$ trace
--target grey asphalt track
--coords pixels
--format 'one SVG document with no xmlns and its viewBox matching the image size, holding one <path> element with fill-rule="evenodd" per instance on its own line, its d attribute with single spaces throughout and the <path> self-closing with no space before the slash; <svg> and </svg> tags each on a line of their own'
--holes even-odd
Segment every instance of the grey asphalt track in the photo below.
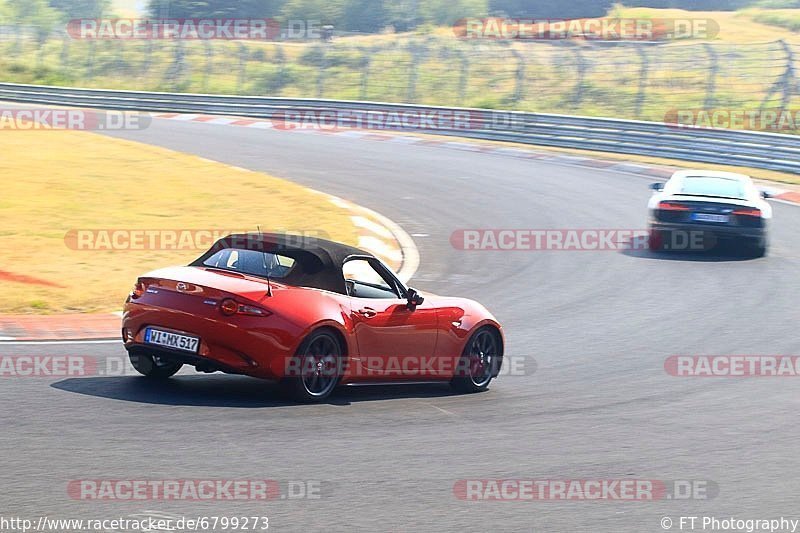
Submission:
<svg viewBox="0 0 800 533">
<path fill-rule="evenodd" d="M 637 532 L 662 531 L 661 517 L 693 516 L 798 519 L 800 378 L 705 379 L 670 377 L 663 369 L 664 359 L 674 354 L 747 354 L 800 355 L 800 207 L 776 203 L 771 253 L 763 259 L 709 255 L 659 257 L 646 252 L 464 252 L 451 247 L 450 233 L 465 228 L 644 228 L 649 179 L 612 171 L 426 146 L 155 119 L 149 130 L 114 135 L 274 174 L 356 202 L 388 216 L 416 237 L 422 265 L 410 284 L 433 293 L 469 296 L 483 302 L 505 324 L 508 354 L 527 357 L 535 373 L 499 378 L 487 393 L 459 397 L 440 385 L 345 389 L 324 405 L 299 406 L 283 403 L 273 387 L 249 378 L 183 372 L 167 384 L 153 385 L 133 376 L 3 379 L 0 405 L 1 515 L 61 518 L 108 518 L 151 512 L 175 516 L 268 515 L 273 531 L 470 531 Z M 712 480 L 720 492 L 713 500 L 638 502 L 466 502 L 453 496 L 456 481 L 475 478 Z M 233 503 L 155 501 L 102 503 L 70 500 L 65 489 L 70 479 L 239 479 L 312 480 L 321 482 L 321 498 Z M 121 346 L 111 344 L 0 346 L 1 355 L 76 354 L 104 360 L 124 356 Z M 142 192 L 142 205 L 158 190 Z"/>
</svg>

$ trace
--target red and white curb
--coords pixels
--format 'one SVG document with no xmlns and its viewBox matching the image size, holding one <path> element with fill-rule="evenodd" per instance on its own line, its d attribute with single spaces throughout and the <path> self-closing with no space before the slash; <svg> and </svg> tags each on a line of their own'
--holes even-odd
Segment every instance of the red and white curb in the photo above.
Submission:
<svg viewBox="0 0 800 533">
<path fill-rule="evenodd" d="M 518 148 L 479 142 L 450 141 L 415 135 L 407 132 L 348 129 L 336 130 L 309 128 L 278 128 L 268 119 L 252 119 L 214 115 L 167 113 L 154 113 L 150 115 L 155 118 L 262 129 L 269 129 L 289 133 L 329 135 L 378 141 L 439 147 L 461 151 L 478 152 L 523 159 L 532 159 L 549 162 L 608 170 L 665 179 L 680 168 L 676 167 L 651 165 L 642 163 L 631 163 L 592 157 L 538 151 L 534 149 Z M 800 192 L 776 187 L 773 182 L 759 183 L 761 188 L 770 193 L 773 199 L 779 202 L 800 205 Z"/>
<path fill-rule="evenodd" d="M 350 218 L 359 232 L 357 247 L 371 253 L 377 257 L 394 271 L 403 283 L 407 283 L 419 267 L 419 252 L 412 238 L 397 224 L 381 214 L 338 197 L 327 195 L 333 204 L 351 212 Z"/>
<path fill-rule="evenodd" d="M 757 184 L 760 189 L 770 194 L 770 198 L 778 202 L 794 205 L 800 205 L 800 192 L 787 190 L 781 188 L 775 187 L 770 183 L 764 183 L 758 182 Z"/>
</svg>

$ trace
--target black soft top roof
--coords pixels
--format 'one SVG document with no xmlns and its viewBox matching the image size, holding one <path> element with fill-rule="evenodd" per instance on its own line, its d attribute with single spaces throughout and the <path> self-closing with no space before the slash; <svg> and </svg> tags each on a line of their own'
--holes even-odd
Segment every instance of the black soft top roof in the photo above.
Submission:
<svg viewBox="0 0 800 533">
<path fill-rule="evenodd" d="M 294 259 L 295 264 L 286 276 L 277 281 L 286 285 L 311 287 L 346 294 L 346 287 L 342 269 L 345 258 L 353 255 L 373 257 L 373 255 L 360 249 L 320 238 L 280 233 L 248 233 L 229 235 L 219 240 L 204 254 L 192 263 L 191 266 L 202 266 L 207 259 L 223 249 L 237 249 L 252 250 L 273 253 Z"/>
</svg>

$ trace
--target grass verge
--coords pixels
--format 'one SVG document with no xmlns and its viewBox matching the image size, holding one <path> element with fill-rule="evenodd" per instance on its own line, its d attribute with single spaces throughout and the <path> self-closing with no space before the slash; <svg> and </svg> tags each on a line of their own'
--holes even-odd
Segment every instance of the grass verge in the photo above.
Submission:
<svg viewBox="0 0 800 533">
<path fill-rule="evenodd" d="M 182 230 L 255 231 L 258 226 L 264 231 L 308 231 L 351 244 L 357 243 L 357 233 L 346 210 L 336 206 L 324 195 L 276 177 L 245 170 L 174 151 L 85 132 L 58 130 L 0 131 L 0 151 L 8 155 L 0 160 L 0 180 L 4 185 L 0 201 L 0 234 L 4 248 L 0 277 L 0 313 L 100 312 L 118 310 L 137 276 L 154 268 L 187 263 L 205 251 L 185 245 L 180 250 L 80 249 L 66 235 L 72 230 Z M 99 237 L 108 233 L 93 233 L 90 243 L 103 244 Z"/>
</svg>

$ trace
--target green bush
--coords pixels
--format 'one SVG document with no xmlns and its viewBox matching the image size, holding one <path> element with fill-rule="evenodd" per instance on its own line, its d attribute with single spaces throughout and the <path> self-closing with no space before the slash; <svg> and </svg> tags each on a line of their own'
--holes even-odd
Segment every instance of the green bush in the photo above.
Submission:
<svg viewBox="0 0 800 533">
<path fill-rule="evenodd" d="M 800 31 L 800 11 L 797 14 L 791 13 L 756 12 L 752 14 L 752 18 L 754 21 L 769 25 L 785 28 L 795 32 Z"/>
</svg>

